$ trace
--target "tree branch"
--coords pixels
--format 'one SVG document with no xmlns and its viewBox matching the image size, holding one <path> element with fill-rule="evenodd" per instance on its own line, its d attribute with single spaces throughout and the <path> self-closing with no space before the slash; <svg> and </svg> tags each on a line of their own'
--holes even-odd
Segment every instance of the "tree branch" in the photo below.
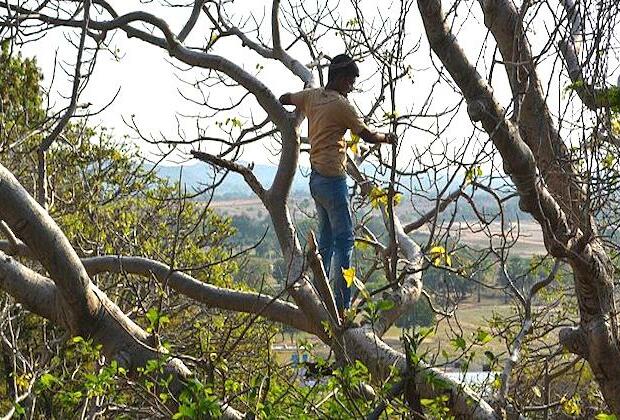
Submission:
<svg viewBox="0 0 620 420">
<path fill-rule="evenodd" d="M 582 216 L 581 206 L 586 198 L 584 192 L 577 182 L 576 171 L 568 149 L 560 137 L 546 103 L 546 97 L 543 92 L 522 22 L 523 17 L 511 0 L 479 0 L 484 16 L 484 22 L 494 37 L 505 64 L 513 95 L 513 100 L 518 111 L 513 117 L 517 123 L 514 127 L 519 131 L 521 139 L 527 144 L 533 154 L 538 170 L 555 196 L 559 204 L 567 215 L 577 226 L 581 226 Z"/>
<path fill-rule="evenodd" d="M 308 245 L 307 256 L 310 267 L 313 273 L 313 280 L 314 285 L 326 306 L 327 310 L 333 319 L 332 321 L 334 325 L 340 327 L 341 325 L 341 321 L 337 309 L 334 296 L 330 287 L 329 286 L 327 276 L 324 269 L 320 254 L 318 253 L 316 239 L 313 231 L 310 231 L 308 237 Z"/>
<path fill-rule="evenodd" d="M 250 168 L 228 160 L 200 151 L 192 150 L 191 153 L 194 157 L 204 162 L 241 174 L 248 185 L 257 196 L 264 202 L 266 191 L 260 182 L 256 177 Z"/>
<path fill-rule="evenodd" d="M 443 211 L 455 200 L 463 194 L 463 189 L 458 189 L 450 194 L 444 199 L 440 201 L 436 207 L 430 210 L 419 218 L 419 219 L 404 226 L 403 228 L 405 233 L 409 233 L 420 228 L 425 224 L 437 217 L 437 215 Z"/>
<path fill-rule="evenodd" d="M 45 268 L 50 275 L 67 305 L 62 308 L 62 316 L 66 317 L 64 324 L 68 326 L 73 333 L 88 335 L 100 309 L 100 304 L 92 292 L 89 278 L 77 255 L 60 229 L 47 213 L 39 206 L 6 168 L 0 164 L 0 194 L 3 198 L 0 202 L 0 219 L 4 220 L 15 234 L 19 238 L 29 247 L 33 255 Z"/>
<path fill-rule="evenodd" d="M 179 33 L 177 37 L 180 42 L 184 42 L 187 37 L 192 30 L 195 26 L 200 15 L 201 10 L 205 0 L 195 0 L 191 15 L 186 23 L 182 29 Z"/>
<path fill-rule="evenodd" d="M 310 324 L 305 316 L 295 305 L 271 296 L 261 293 L 237 291 L 211 285 L 200 281 L 182 272 L 172 271 L 170 267 L 162 263 L 142 257 L 116 256 L 100 256 L 82 259 L 84 265 L 90 276 L 105 272 L 112 273 L 128 273 L 149 277 L 154 276 L 159 282 L 192 299 L 212 307 L 239 312 L 257 314 L 273 321 L 282 323 L 312 334 L 317 334 L 316 328 Z"/>
</svg>

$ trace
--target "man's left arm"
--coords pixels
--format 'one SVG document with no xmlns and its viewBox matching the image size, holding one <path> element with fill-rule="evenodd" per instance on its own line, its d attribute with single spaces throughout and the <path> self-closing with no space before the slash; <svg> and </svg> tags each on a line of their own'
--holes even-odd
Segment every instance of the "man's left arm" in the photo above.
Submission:
<svg viewBox="0 0 620 420">
<path fill-rule="evenodd" d="M 346 128 L 350 129 L 353 134 L 357 135 L 366 142 L 371 143 L 383 143 L 390 144 L 396 141 L 396 136 L 392 133 L 383 133 L 372 130 L 366 125 L 353 106 L 348 102 L 344 104 L 342 112 L 343 122 Z"/>
</svg>

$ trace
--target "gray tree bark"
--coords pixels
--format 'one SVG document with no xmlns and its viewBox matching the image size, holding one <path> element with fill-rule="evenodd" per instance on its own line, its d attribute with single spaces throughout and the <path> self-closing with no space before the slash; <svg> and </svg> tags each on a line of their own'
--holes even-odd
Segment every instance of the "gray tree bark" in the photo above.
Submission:
<svg viewBox="0 0 620 420">
<path fill-rule="evenodd" d="M 584 215 L 585 203 L 583 193 L 573 181 L 578 178 L 571 166 L 566 164 L 566 149 L 549 115 L 514 4 L 507 1 L 481 1 L 486 23 L 497 41 L 505 61 L 523 63 L 515 69 L 508 66 L 507 70 L 515 96 L 525 92 L 519 118 L 515 121 L 508 120 L 504 109 L 498 104 L 490 88 L 467 59 L 444 21 L 440 0 L 418 0 L 429 43 L 460 89 L 467 102 L 469 115 L 472 121 L 481 123 L 503 159 L 505 172 L 511 177 L 519 193 L 521 209 L 531 214 L 541 226 L 546 247 L 551 255 L 566 260 L 572 268 L 580 313 L 580 324 L 578 328 L 561 330 L 559 339 L 569 350 L 587 360 L 594 374 L 609 407 L 615 413 L 620 413 L 620 354 L 617 319 L 613 291 L 613 268 L 603 246 L 595 234 L 596 227 L 589 212 Z M 515 76 L 522 70 L 527 72 L 527 78 Z"/>
</svg>

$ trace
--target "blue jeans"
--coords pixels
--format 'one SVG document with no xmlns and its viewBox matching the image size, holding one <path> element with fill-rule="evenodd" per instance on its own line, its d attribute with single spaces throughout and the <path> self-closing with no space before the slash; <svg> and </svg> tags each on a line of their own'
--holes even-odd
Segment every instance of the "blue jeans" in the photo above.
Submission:
<svg viewBox="0 0 620 420">
<path fill-rule="evenodd" d="M 325 270 L 329 278 L 332 256 L 334 256 L 335 270 L 334 276 L 335 288 L 334 292 L 336 305 L 339 311 L 350 307 L 351 289 L 347 286 L 342 273 L 342 268 L 349 269 L 354 242 L 353 225 L 350 211 L 348 206 L 346 176 L 338 177 L 326 177 L 313 170 L 310 176 L 310 191 L 316 205 L 319 229 L 319 235 L 318 246 Z"/>
</svg>

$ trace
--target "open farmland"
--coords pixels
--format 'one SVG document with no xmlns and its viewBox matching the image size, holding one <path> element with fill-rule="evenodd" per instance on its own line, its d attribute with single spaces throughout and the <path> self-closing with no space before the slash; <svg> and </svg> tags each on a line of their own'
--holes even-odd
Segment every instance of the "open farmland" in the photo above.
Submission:
<svg viewBox="0 0 620 420">
<path fill-rule="evenodd" d="M 482 249 L 488 247 L 491 239 L 494 246 L 499 247 L 504 240 L 509 244 L 515 243 L 511 249 L 511 255 L 515 256 L 528 257 L 535 255 L 545 254 L 542 233 L 537 223 L 531 220 L 527 220 L 506 225 L 503 233 L 499 222 L 494 222 L 484 229 L 475 221 L 470 222 L 457 219 L 450 225 L 450 237 L 473 248 Z M 220 214 L 231 217 L 238 216 L 244 216 L 252 219 L 263 220 L 268 213 L 259 199 L 241 199 L 216 201 L 210 202 L 210 207 Z M 291 208 L 294 218 L 303 218 L 314 213 L 313 201 L 309 198 L 297 198 Z M 427 225 L 412 233 L 413 238 L 421 244 L 426 244 L 430 227 Z M 404 205 L 398 211 L 400 218 L 405 223 L 411 220 L 411 209 Z"/>
</svg>

